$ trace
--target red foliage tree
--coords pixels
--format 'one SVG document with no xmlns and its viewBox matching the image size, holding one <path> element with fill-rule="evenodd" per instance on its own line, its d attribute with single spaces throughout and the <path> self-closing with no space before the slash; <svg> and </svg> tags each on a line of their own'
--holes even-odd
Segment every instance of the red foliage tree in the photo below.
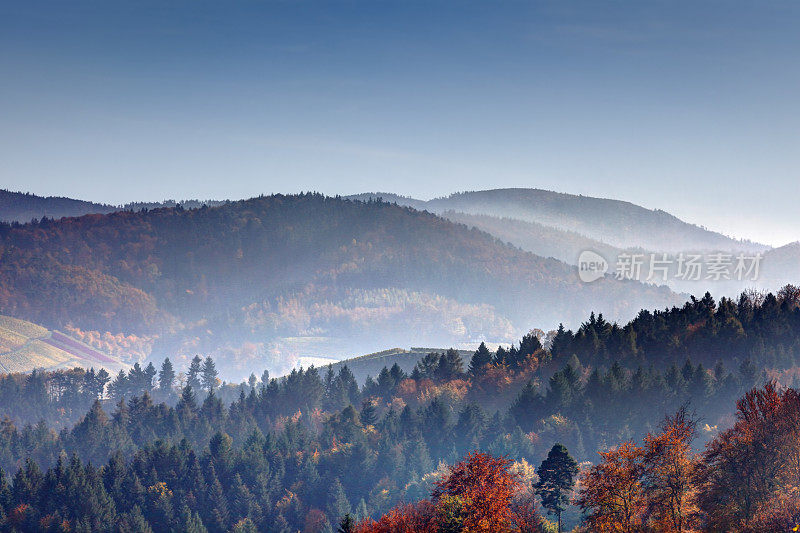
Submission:
<svg viewBox="0 0 800 533">
<path fill-rule="evenodd" d="M 518 475 L 511 470 L 512 461 L 504 457 L 497 458 L 484 453 L 472 452 L 451 468 L 448 476 L 438 482 L 430 500 L 424 500 L 416 504 L 397 507 L 376 521 L 368 520 L 357 527 L 358 533 L 392 533 L 411 532 L 418 533 L 456 531 L 466 531 L 478 533 L 526 533 L 538 531 L 542 523 L 533 503 L 520 494 L 521 484 Z"/>
</svg>

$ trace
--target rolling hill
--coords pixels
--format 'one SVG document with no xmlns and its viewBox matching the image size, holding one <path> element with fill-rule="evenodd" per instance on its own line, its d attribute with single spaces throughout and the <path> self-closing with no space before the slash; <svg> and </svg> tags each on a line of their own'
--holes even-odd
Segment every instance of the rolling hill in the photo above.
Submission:
<svg viewBox="0 0 800 533">
<path fill-rule="evenodd" d="M 763 266 L 758 286 L 761 288 L 771 289 L 787 284 L 800 285 L 800 242 L 795 242 L 768 251 L 764 254 L 762 264 Z"/>
<path fill-rule="evenodd" d="M 409 349 L 394 348 L 347 359 L 329 365 L 336 374 L 344 365 L 351 371 L 358 382 L 363 383 L 368 376 L 376 378 L 384 367 L 389 368 L 396 364 L 406 373 L 410 375 L 418 361 L 431 353 L 444 353 L 448 348 L 433 348 L 413 347 Z M 457 350 L 466 366 L 475 350 Z"/>
<path fill-rule="evenodd" d="M 683 221 L 672 215 L 660 210 L 652 210 L 624 201 L 567 194 L 537 189 L 496 189 L 491 190 L 457 193 L 446 197 L 425 201 L 387 193 L 367 193 L 354 196 L 360 199 L 376 198 L 438 213 L 449 211 L 514 219 L 577 233 L 586 237 L 619 248 L 639 248 L 661 252 L 679 252 L 693 250 L 727 250 L 764 251 L 769 247 L 756 243 L 737 240 Z"/>
<path fill-rule="evenodd" d="M 30 322 L 6 316 L 0 316 L 0 372 L 7 373 L 29 372 L 35 369 L 55 370 L 61 368 L 81 367 L 86 369 L 93 368 L 97 370 L 104 367 L 111 375 L 128 366 L 119 361 L 59 331 L 53 331 Z"/>
<path fill-rule="evenodd" d="M 43 197 L 27 193 L 0 190 L 0 221 L 25 223 L 35 219 L 48 218 L 59 219 L 63 217 L 74 217 L 92 213 L 109 213 L 119 209 L 114 206 L 56 196 Z"/>
<path fill-rule="evenodd" d="M 575 267 L 510 247 L 484 232 L 427 213 L 383 202 L 362 202 L 313 194 L 287 196 L 277 195 L 195 209 L 165 208 L 142 211 L 124 211 L 0 228 L 0 312 L 62 329 L 68 326 L 84 331 L 120 333 L 154 338 L 153 357 L 211 353 L 221 359 L 223 368 L 245 371 L 257 360 L 274 369 L 300 355 L 353 355 L 393 345 L 448 345 L 479 340 L 509 342 L 531 327 L 553 328 L 560 321 L 577 322 L 593 311 L 602 311 L 609 318 L 629 318 L 642 308 L 663 308 L 683 301 L 668 289 L 606 279 L 590 284 L 580 284 Z"/>
<path fill-rule="evenodd" d="M 551 257 L 576 266 L 579 255 L 586 250 L 592 250 L 607 258 L 613 258 L 625 250 L 585 236 L 573 231 L 563 230 L 542 224 L 513 218 L 474 214 L 470 214 L 454 211 L 445 211 L 440 215 L 449 220 L 469 226 L 475 227 L 517 247 L 543 257 Z"/>
<path fill-rule="evenodd" d="M 211 200 L 183 200 L 179 202 L 172 200 L 166 200 L 162 202 L 133 202 L 120 206 L 116 206 L 56 196 L 43 197 L 28 193 L 16 192 L 0 189 L 0 221 L 24 223 L 44 218 L 55 219 L 66 217 L 76 217 L 88 214 L 108 214 L 116 211 L 127 210 L 154 209 L 164 207 L 174 207 L 179 204 L 185 208 L 198 208 L 203 205 L 216 206 L 225 203 L 225 201 Z"/>
</svg>

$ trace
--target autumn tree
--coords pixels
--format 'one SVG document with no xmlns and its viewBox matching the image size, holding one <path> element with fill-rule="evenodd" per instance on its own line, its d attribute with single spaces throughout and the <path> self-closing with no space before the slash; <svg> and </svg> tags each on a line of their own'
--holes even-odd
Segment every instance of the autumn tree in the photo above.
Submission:
<svg viewBox="0 0 800 533">
<path fill-rule="evenodd" d="M 463 527 L 465 531 L 483 532 L 489 533 L 509 530 L 513 521 L 510 505 L 515 492 L 519 487 L 519 477 L 509 469 L 513 462 L 504 457 L 497 458 L 483 453 L 471 452 L 461 461 L 450 468 L 449 475 L 444 479 L 438 482 L 431 498 L 438 506 L 452 505 L 455 498 L 460 504 L 460 513 L 463 518 Z"/>
<path fill-rule="evenodd" d="M 530 533 L 537 531 L 542 522 L 533 505 L 521 503 L 518 498 L 521 487 L 519 474 L 511 469 L 512 462 L 506 457 L 494 457 L 485 453 L 472 452 L 458 463 L 449 468 L 446 476 L 437 483 L 430 500 L 423 500 L 415 504 L 396 507 L 376 521 L 368 520 L 358 525 L 358 533 L 394 533 L 399 532 L 418 533 L 472 532 L 479 533 Z"/>
<path fill-rule="evenodd" d="M 755 531 L 765 524 L 785 524 L 799 519 L 800 503 L 800 393 L 794 389 L 781 390 L 774 381 L 763 387 L 751 390 L 737 402 L 736 420 L 733 427 L 721 433 L 710 442 L 704 453 L 700 472 L 703 488 L 700 504 L 705 514 L 707 528 L 715 530 L 736 531 Z"/>
<path fill-rule="evenodd" d="M 644 486 L 648 504 L 648 513 L 653 519 L 655 528 L 660 531 L 668 531 L 683 532 L 692 530 L 697 512 L 697 488 L 695 482 L 695 472 L 697 464 L 697 457 L 690 447 L 696 433 L 696 424 L 685 408 L 681 408 L 675 414 L 665 418 L 658 433 L 647 435 L 644 440 L 644 457 L 643 466 Z"/>
<path fill-rule="evenodd" d="M 631 442 L 626 442 L 607 452 L 600 452 L 601 462 L 588 470 L 581 476 L 579 496 L 577 502 L 584 513 L 586 524 L 590 530 L 599 533 L 635 533 L 641 531 L 644 523 L 647 506 L 642 482 L 644 450 Z"/>
</svg>

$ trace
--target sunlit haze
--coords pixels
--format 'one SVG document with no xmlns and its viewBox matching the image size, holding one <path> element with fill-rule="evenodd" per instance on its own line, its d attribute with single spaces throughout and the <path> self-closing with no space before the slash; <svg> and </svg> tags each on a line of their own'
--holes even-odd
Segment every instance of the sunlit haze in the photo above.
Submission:
<svg viewBox="0 0 800 533">
<path fill-rule="evenodd" d="M 800 72 L 797 21 L 800 4 L 789 2 L 739 3 L 695 2 L 595 3 L 481 3 L 139 2 L 130 4 L 73 2 L 36 3 L 13 1 L 0 6 L 0 185 L 4 188 L 111 203 L 172 198 L 244 198 L 264 193 L 312 190 L 332 194 L 389 191 L 425 199 L 457 191 L 510 187 L 531 187 L 625 200 L 659 209 L 726 234 L 776 245 L 800 239 L 795 200 L 800 192 Z"/>
</svg>

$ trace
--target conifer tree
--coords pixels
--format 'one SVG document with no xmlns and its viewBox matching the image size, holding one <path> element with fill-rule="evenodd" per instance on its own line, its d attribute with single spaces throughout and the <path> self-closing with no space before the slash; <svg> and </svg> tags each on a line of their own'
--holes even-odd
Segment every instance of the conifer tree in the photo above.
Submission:
<svg viewBox="0 0 800 533">
<path fill-rule="evenodd" d="M 478 348 L 472 356 L 469 367 L 469 374 L 475 377 L 481 376 L 485 373 L 486 367 L 492 362 L 492 353 L 489 351 L 484 342 L 481 342 Z"/>
<path fill-rule="evenodd" d="M 346 515 L 348 516 L 351 511 L 351 507 L 343 488 L 338 478 L 335 478 L 329 489 L 329 495 L 326 510 L 330 520 L 339 521 L 342 517 Z"/>
<path fill-rule="evenodd" d="M 348 511 L 341 519 L 339 523 L 339 527 L 337 529 L 337 533 L 355 533 L 355 521 Z"/>
<path fill-rule="evenodd" d="M 191 362 L 186 375 L 187 380 L 186 385 L 190 387 L 195 391 L 200 390 L 202 385 L 200 379 L 203 362 L 199 355 L 195 355 Z"/>
<path fill-rule="evenodd" d="M 360 522 L 369 518 L 369 513 L 364 498 L 361 498 L 356 508 L 355 513 L 355 521 Z"/>
<path fill-rule="evenodd" d="M 145 518 L 139 506 L 135 505 L 130 512 L 125 515 L 118 525 L 118 530 L 122 533 L 153 533 L 153 530 Z"/>
<path fill-rule="evenodd" d="M 197 511 L 193 512 L 185 505 L 181 513 L 181 524 L 180 531 L 187 533 L 208 533 L 207 529 L 204 525 Z"/>
<path fill-rule="evenodd" d="M 374 426 L 377 422 L 377 415 L 375 405 L 370 401 L 364 401 L 359 417 L 361 422 L 364 427 L 370 426 Z"/>
<path fill-rule="evenodd" d="M 539 480 L 534 486 L 537 495 L 541 497 L 543 506 L 552 514 L 556 515 L 558 519 L 558 532 L 562 532 L 562 524 L 561 517 L 563 512 L 569 504 L 571 492 L 574 486 L 576 477 L 578 473 L 578 465 L 563 445 L 556 443 L 551 449 L 547 457 L 541 464 L 538 470 Z"/>
<path fill-rule="evenodd" d="M 463 369 L 463 363 L 461 357 L 456 350 L 451 348 L 446 351 L 439 359 L 438 365 L 435 373 L 436 379 L 447 380 L 461 376 Z"/>
<path fill-rule="evenodd" d="M 217 385 L 218 372 L 212 358 L 208 356 L 203 363 L 201 376 L 203 389 L 209 392 L 213 392 Z"/>
<path fill-rule="evenodd" d="M 164 392 L 171 392 L 175 379 L 175 374 L 173 366 L 169 358 L 167 356 L 163 361 L 159 375 L 159 388 Z"/>
</svg>

